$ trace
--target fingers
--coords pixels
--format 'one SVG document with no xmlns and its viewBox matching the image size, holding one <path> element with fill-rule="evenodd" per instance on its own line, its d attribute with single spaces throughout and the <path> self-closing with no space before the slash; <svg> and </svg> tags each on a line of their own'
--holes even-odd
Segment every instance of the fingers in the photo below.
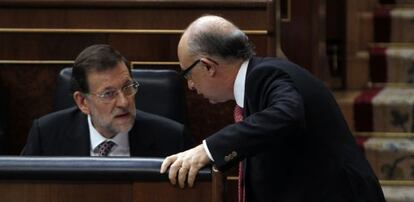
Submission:
<svg viewBox="0 0 414 202">
<path fill-rule="evenodd" d="M 184 188 L 186 183 L 187 175 L 187 174 L 189 170 L 189 168 L 182 166 L 179 170 L 178 177 L 178 181 L 180 188 Z"/>
<path fill-rule="evenodd" d="M 178 172 L 181 167 L 182 162 L 181 160 L 177 160 L 172 164 L 171 165 L 169 171 L 168 176 L 170 180 L 171 184 L 176 185 L 177 176 Z"/>
<path fill-rule="evenodd" d="M 163 162 L 161 166 L 160 173 L 165 173 L 168 167 L 177 159 L 177 155 L 173 155 L 168 157 L 163 161 Z"/>
<path fill-rule="evenodd" d="M 194 185 L 194 181 L 195 183 L 196 176 L 198 172 L 199 168 L 191 167 L 189 170 L 187 179 L 188 185 L 189 187 L 193 187 Z"/>
<path fill-rule="evenodd" d="M 193 187 L 198 172 L 203 166 L 207 165 L 210 161 L 202 145 L 200 145 L 192 149 L 167 157 L 163 162 L 161 166 L 160 173 L 165 173 L 169 167 L 168 176 L 170 183 L 174 185 L 178 184 L 180 188 L 184 188 L 187 182 L 189 187 Z"/>
</svg>

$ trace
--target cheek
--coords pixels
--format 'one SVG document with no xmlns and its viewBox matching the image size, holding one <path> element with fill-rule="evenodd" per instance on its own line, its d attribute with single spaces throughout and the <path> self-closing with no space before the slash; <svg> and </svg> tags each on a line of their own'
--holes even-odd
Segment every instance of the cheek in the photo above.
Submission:
<svg viewBox="0 0 414 202">
<path fill-rule="evenodd" d="M 218 86 L 213 83 L 212 82 L 212 81 L 205 79 L 203 81 L 202 79 L 200 83 L 199 84 L 200 88 L 204 89 L 202 90 L 212 91 L 216 91 L 218 87 L 219 88 L 221 87 L 219 86 Z"/>
<path fill-rule="evenodd" d="M 113 104 L 106 104 L 108 105 L 96 106 L 95 111 L 102 116 L 106 118 L 107 118 L 111 116 L 114 109 Z"/>
<path fill-rule="evenodd" d="M 130 104 L 129 106 L 131 106 L 129 107 L 135 109 L 135 98 L 136 97 L 132 96 L 128 99 Z"/>
</svg>

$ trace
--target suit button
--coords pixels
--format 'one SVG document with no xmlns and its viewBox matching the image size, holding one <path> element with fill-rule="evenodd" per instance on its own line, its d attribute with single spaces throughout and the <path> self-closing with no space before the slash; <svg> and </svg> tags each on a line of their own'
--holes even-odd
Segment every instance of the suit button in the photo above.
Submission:
<svg viewBox="0 0 414 202">
<path fill-rule="evenodd" d="M 225 162 L 231 161 L 229 160 L 231 159 L 230 156 L 225 156 L 224 158 Z"/>
<path fill-rule="evenodd" d="M 233 151 L 232 154 L 233 157 L 237 157 L 237 152 L 235 151 Z"/>
</svg>

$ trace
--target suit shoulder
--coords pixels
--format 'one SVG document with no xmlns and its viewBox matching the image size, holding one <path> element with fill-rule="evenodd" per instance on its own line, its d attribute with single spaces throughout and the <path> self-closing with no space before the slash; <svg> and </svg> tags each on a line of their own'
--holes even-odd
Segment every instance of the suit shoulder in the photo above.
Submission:
<svg viewBox="0 0 414 202">
<path fill-rule="evenodd" d="M 271 58 L 269 57 L 267 58 L 256 58 L 252 60 L 252 67 L 251 71 L 280 71 L 288 73 L 286 70 L 288 69 L 292 71 L 308 72 L 306 69 L 301 67 L 296 64 L 284 59 L 275 58 Z"/>
<path fill-rule="evenodd" d="M 284 59 L 272 58 L 255 58 L 251 61 L 252 65 L 248 73 L 247 80 L 251 80 L 256 81 L 256 80 L 265 79 L 273 76 L 276 77 L 286 77 L 292 80 L 294 84 L 303 87 L 310 85 L 316 85 L 320 87 L 322 82 L 311 74 L 308 70 L 297 65 L 289 61 Z"/>
<path fill-rule="evenodd" d="M 169 127 L 178 129 L 182 129 L 183 128 L 183 124 L 180 123 L 165 117 L 160 116 L 155 114 L 150 113 L 139 110 L 137 110 L 137 119 L 136 117 L 137 122 L 141 125 L 143 124 L 156 125 L 164 127 Z"/>
<path fill-rule="evenodd" d="M 54 112 L 43 116 L 38 119 L 38 122 L 40 127 L 45 126 L 50 126 L 63 125 L 61 124 L 75 119 L 74 118 L 83 114 L 82 113 L 77 107 L 76 107 L 72 107 L 70 108 Z"/>
</svg>

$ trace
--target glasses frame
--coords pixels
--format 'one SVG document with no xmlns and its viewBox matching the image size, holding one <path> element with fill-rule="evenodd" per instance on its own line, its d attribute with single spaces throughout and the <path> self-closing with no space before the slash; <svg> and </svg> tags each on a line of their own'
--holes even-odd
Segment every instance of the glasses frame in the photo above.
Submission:
<svg viewBox="0 0 414 202">
<path fill-rule="evenodd" d="M 190 66 L 184 69 L 180 74 L 180 76 L 188 80 L 189 78 L 189 74 L 192 69 L 200 62 L 201 62 L 201 59 L 197 59 L 197 60 L 193 62 Z"/>
<path fill-rule="evenodd" d="M 180 76 L 188 80 L 189 78 L 189 74 L 192 69 L 200 62 L 202 62 L 202 59 L 208 60 L 212 62 L 216 65 L 218 65 L 220 64 L 216 61 L 210 58 L 206 57 L 204 58 L 202 58 L 198 59 L 192 63 L 189 67 L 184 69 L 180 74 Z"/>
<path fill-rule="evenodd" d="M 109 98 L 105 97 L 104 92 L 106 91 L 99 93 L 84 93 L 86 94 L 96 96 L 100 100 L 105 103 L 109 103 L 115 100 L 116 99 L 120 92 L 124 94 L 124 96 L 132 96 L 136 94 L 137 94 L 140 85 L 136 80 L 132 80 L 132 83 L 117 89 L 114 91 L 116 92 L 112 98 Z M 124 93 L 126 88 L 133 87 L 133 86 L 137 86 L 133 89 L 135 89 L 135 92 L 129 95 L 127 95 Z"/>
</svg>

